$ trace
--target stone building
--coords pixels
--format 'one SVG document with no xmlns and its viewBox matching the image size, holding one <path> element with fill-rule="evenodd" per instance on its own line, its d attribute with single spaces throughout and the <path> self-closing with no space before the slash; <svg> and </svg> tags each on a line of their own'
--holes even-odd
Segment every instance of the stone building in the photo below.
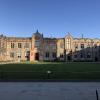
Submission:
<svg viewBox="0 0 100 100">
<path fill-rule="evenodd" d="M 19 37 L 8 37 L 1 35 L 0 36 L 0 61 L 69 61 L 100 61 L 100 41 L 99 39 L 81 38 L 76 38 L 72 37 L 70 33 L 69 33 L 63 38 L 47 38 L 43 37 L 43 34 L 42 34 L 37 31 L 37 32 L 32 35 L 32 37 L 23 38 Z"/>
</svg>

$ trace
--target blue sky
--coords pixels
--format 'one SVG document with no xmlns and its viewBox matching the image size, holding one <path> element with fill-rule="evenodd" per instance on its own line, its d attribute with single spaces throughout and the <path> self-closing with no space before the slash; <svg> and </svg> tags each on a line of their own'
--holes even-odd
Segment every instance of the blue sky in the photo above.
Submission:
<svg viewBox="0 0 100 100">
<path fill-rule="evenodd" d="M 51 37 L 49 36 L 56 37 L 64 37 L 69 31 L 75 37 L 81 37 L 81 34 L 84 34 L 84 37 L 99 38 L 100 38 L 100 0 L 0 0 L 0 33 L 3 33 L 4 35 L 11 36 L 15 36 L 28 37 L 32 36 L 32 32 L 33 34 L 37 29 L 42 33 L 43 33 L 45 37 Z"/>
</svg>

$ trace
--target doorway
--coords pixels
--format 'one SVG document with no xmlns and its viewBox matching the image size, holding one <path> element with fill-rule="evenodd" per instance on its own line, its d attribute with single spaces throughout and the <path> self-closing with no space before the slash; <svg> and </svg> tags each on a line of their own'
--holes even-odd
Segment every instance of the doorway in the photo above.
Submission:
<svg viewBox="0 0 100 100">
<path fill-rule="evenodd" d="M 68 55 L 67 58 L 68 61 L 71 61 L 72 59 L 71 55 Z"/>
<path fill-rule="evenodd" d="M 39 53 L 35 53 L 35 60 L 39 60 Z"/>
</svg>

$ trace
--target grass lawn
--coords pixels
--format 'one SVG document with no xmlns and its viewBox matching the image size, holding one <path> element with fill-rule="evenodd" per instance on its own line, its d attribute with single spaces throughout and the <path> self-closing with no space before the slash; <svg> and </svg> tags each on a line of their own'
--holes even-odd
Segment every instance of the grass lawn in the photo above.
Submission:
<svg viewBox="0 0 100 100">
<path fill-rule="evenodd" d="M 50 63 L 37 63 L 33 64 L 29 63 L 25 64 L 27 63 L 21 64 L 23 63 L 19 64 L 6 64 L 0 65 L 0 80 L 45 80 L 49 79 L 54 80 L 70 80 L 74 81 L 76 80 L 81 81 L 85 81 L 92 80 L 90 81 L 100 80 L 100 63 L 84 63 L 86 62 L 80 63 L 57 63 L 51 62 L 53 63 L 48 62 Z M 48 74 L 47 71 L 51 71 L 52 72 Z"/>
</svg>

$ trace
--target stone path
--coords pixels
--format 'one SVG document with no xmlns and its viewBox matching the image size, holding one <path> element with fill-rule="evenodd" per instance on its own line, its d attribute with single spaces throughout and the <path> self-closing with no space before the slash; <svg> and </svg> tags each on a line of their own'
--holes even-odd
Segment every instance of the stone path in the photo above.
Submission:
<svg viewBox="0 0 100 100">
<path fill-rule="evenodd" d="M 100 82 L 1 82 L 0 85 L 0 100 L 96 100 L 96 88 L 98 91 L 99 96 L 100 94 Z"/>
</svg>

